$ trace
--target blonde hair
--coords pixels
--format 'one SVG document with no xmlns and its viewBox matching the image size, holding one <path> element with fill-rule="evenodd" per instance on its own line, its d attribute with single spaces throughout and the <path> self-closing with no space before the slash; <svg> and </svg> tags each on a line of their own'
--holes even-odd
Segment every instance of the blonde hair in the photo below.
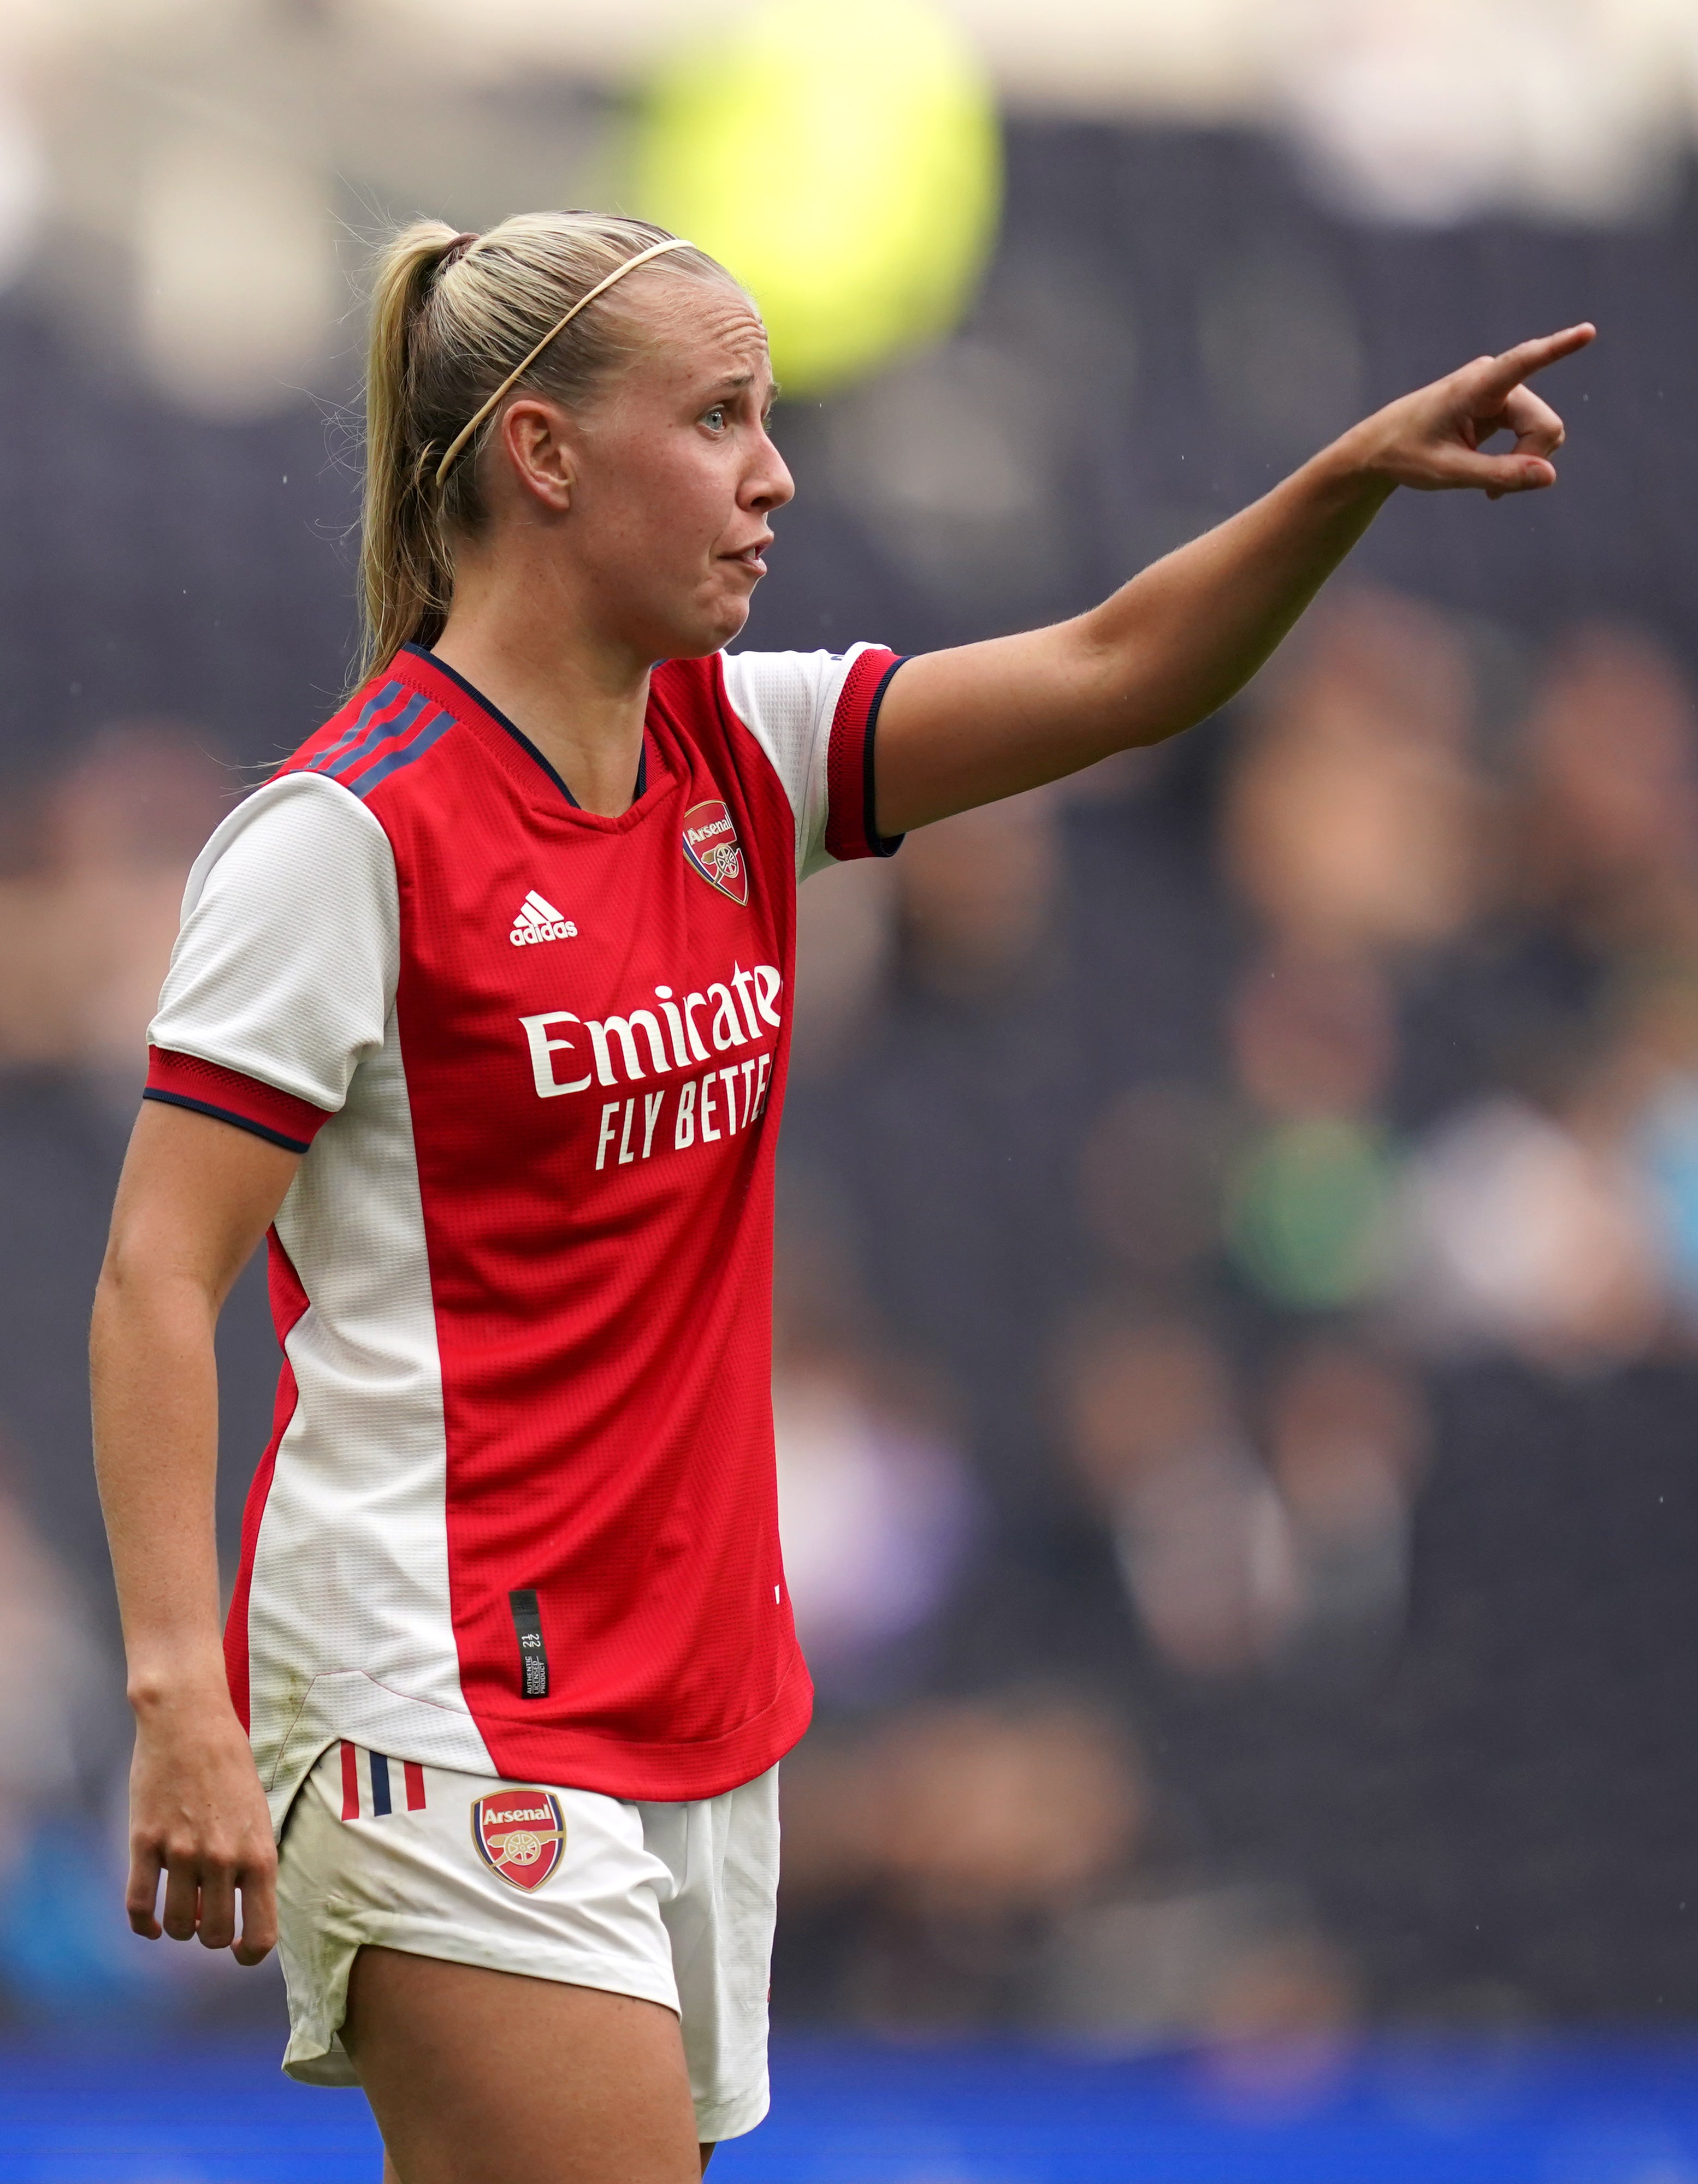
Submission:
<svg viewBox="0 0 1698 2184">
<path fill-rule="evenodd" d="M 445 621 L 452 591 L 451 537 L 477 530 L 487 514 L 479 484 L 479 459 L 505 405 L 496 401 L 438 484 L 438 466 L 466 426 L 539 344 L 547 345 L 517 379 L 570 407 L 584 404 L 631 348 L 628 319 L 608 300 L 597 300 L 549 342 L 550 329 L 628 260 L 672 238 L 664 229 L 620 215 L 577 211 L 514 215 L 482 236 L 459 234 L 438 221 L 419 221 L 396 236 L 380 255 L 374 285 L 366 378 L 365 481 L 360 571 L 362 633 L 359 680 L 387 666 L 405 642 L 434 643 Z M 694 276 L 729 282 L 731 276 L 706 253 L 683 244 L 656 262 Z"/>
</svg>

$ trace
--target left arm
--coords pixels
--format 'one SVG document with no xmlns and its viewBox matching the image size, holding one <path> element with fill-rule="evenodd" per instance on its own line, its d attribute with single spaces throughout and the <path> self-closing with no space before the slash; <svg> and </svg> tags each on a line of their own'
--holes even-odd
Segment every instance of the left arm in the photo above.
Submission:
<svg viewBox="0 0 1698 2184">
<path fill-rule="evenodd" d="M 1094 610 L 1047 629 L 917 657 L 891 680 L 879 717 L 876 822 L 890 836 L 1063 777 L 1125 749 L 1159 742 L 1208 717 L 1244 685 L 1277 646 L 1398 485 L 1432 490 L 1476 488 L 1493 498 L 1554 484 L 1553 455 L 1565 437 L 1560 418 L 1523 383 L 1535 372 L 1587 345 L 1595 330 L 1586 324 L 1471 364 L 1366 419 L 1249 508 L 1147 569 Z M 1516 435 L 1512 452 L 1486 455 L 1480 444 L 1502 429 Z"/>
</svg>

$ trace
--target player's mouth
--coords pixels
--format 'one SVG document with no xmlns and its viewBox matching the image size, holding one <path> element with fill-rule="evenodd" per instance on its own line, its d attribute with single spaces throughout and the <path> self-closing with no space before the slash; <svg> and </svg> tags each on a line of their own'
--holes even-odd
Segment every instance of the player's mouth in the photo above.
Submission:
<svg viewBox="0 0 1698 2184">
<path fill-rule="evenodd" d="M 764 535 L 744 549 L 722 557 L 749 570 L 758 577 L 767 574 L 767 566 L 762 557 L 765 549 L 773 543 L 773 534 Z"/>
</svg>

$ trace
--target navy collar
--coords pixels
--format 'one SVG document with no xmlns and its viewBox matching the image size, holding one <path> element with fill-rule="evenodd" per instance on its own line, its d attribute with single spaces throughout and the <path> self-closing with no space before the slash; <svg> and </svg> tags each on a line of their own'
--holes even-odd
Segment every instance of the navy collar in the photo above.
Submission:
<svg viewBox="0 0 1698 2184">
<path fill-rule="evenodd" d="M 583 809 L 561 776 L 533 741 L 465 677 L 429 649 L 409 640 L 399 649 L 428 661 L 434 669 L 449 678 L 474 700 L 482 710 L 517 741 L 546 776 L 573 809 Z M 640 753 L 633 801 L 640 800 L 647 787 L 647 745 L 645 732 Z"/>
</svg>

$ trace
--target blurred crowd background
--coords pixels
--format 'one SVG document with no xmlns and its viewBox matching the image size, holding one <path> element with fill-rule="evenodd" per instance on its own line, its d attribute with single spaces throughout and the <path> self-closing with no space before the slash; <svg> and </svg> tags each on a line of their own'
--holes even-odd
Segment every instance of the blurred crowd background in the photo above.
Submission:
<svg viewBox="0 0 1698 2184">
<path fill-rule="evenodd" d="M 828 872 L 806 889 L 780 1221 L 776 1404 L 786 1555 L 821 1713 L 786 1772 L 786 1881 L 774 2005 L 780 2022 L 1200 2044 L 1230 2098 L 1301 2102 L 1370 2025 L 1434 2022 L 1505 2039 L 1540 2023 L 1698 2015 L 1698 634 L 1697 18 L 1680 0 L 1190 0 L 1186 8 L 977 0 L 936 20 L 880 1 L 851 24 L 796 1 L 727 15 L 724 36 L 885 42 L 840 127 L 870 143 L 913 48 L 957 104 L 918 227 L 951 261 L 875 354 L 802 332 L 777 432 L 800 482 L 745 642 L 759 648 L 942 645 L 1075 611 L 1254 493 L 1367 408 L 1482 351 L 1589 315 L 1602 338 L 1549 385 L 1572 432 L 1559 493 L 1520 504 L 1404 499 L 1245 698 L 1181 743 L 925 832 L 889 864 Z M 186 866 L 220 813 L 334 705 L 351 647 L 360 266 L 387 221 L 424 211 L 474 226 L 528 205 L 631 200 L 663 117 L 703 81 L 663 0 L 595 13 L 547 0 L 15 0 L 0 29 L 0 2001 L 16 2023 L 276 2016 L 274 1976 L 129 1938 L 119 1902 L 128 1723 L 88 1448 L 82 1355 L 87 1308 Z M 252 1269 L 222 1329 L 226 1549 L 267 1424 L 277 1355 Z M 752 98 L 729 200 L 786 203 L 795 133 Z"/>
</svg>

